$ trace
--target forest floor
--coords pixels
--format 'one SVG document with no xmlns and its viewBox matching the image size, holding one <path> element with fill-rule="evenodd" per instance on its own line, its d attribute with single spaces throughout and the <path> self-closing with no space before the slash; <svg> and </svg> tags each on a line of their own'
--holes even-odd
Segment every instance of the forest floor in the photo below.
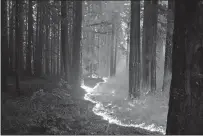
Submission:
<svg viewBox="0 0 203 136">
<path fill-rule="evenodd" d="M 1 112 L 2 116 L 1 125 L 1 134 L 19 134 L 23 135 L 28 134 L 61 134 L 65 135 L 72 134 L 85 134 L 89 135 L 98 134 L 119 135 L 152 134 L 161 134 L 157 132 L 151 132 L 140 128 L 126 127 L 119 126 L 114 124 L 110 124 L 99 116 L 95 115 L 92 111 L 94 104 L 88 101 L 84 100 L 85 91 L 79 87 L 78 89 L 72 90 L 63 79 L 58 82 L 57 80 L 38 79 L 30 78 L 29 80 L 27 79 L 21 82 L 21 95 L 19 96 L 12 90 L 16 90 L 10 85 L 10 90 L 6 93 L 2 93 L 2 103 Z M 100 82 L 101 80 L 90 80 L 84 82 L 88 86 L 95 86 L 97 82 Z"/>
</svg>

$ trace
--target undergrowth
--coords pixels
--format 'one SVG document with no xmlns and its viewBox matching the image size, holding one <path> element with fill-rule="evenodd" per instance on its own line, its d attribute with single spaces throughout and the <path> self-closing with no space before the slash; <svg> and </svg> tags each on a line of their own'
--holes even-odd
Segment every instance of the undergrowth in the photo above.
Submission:
<svg viewBox="0 0 203 136">
<path fill-rule="evenodd" d="M 8 98 L 2 106 L 2 133 L 5 134 L 86 134 L 90 133 L 87 130 L 83 129 L 85 125 L 89 123 L 89 110 L 84 107 L 82 109 L 80 105 L 81 101 L 75 101 L 69 92 L 72 91 L 70 86 L 62 79 L 59 83 L 58 87 L 50 91 L 45 91 L 41 88 L 30 97 L 25 97 L 23 96 L 15 98 Z"/>
</svg>

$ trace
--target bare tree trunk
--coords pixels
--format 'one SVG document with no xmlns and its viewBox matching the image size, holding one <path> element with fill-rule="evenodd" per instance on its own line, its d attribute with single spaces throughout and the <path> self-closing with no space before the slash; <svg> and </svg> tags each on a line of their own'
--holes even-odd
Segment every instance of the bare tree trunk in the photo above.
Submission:
<svg viewBox="0 0 203 136">
<path fill-rule="evenodd" d="M 50 39 L 51 37 L 50 42 L 50 72 L 52 76 L 53 74 L 53 61 L 54 63 L 53 58 L 53 44 L 52 46 L 53 42 L 53 38 L 51 34 Z M 52 29 L 50 25 L 51 33 L 53 33 L 52 30 Z"/>
<path fill-rule="evenodd" d="M 128 70 L 129 68 L 129 53 L 130 39 L 130 33 L 129 35 L 130 28 L 130 24 L 128 21 L 128 23 L 127 27 L 128 25 L 127 30 L 127 43 L 126 56 L 126 64 Z"/>
<path fill-rule="evenodd" d="M 112 25 L 112 30 L 111 41 L 110 48 L 111 46 L 110 51 L 111 49 L 110 53 L 111 51 L 110 56 L 110 75 L 111 77 L 114 76 L 114 47 L 115 35 L 114 37 L 115 33 L 114 31 L 115 27 L 114 24 L 115 26 L 114 22 Z"/>
<path fill-rule="evenodd" d="M 203 110 L 202 106 L 203 96 L 202 90 L 203 86 L 203 65 L 202 61 L 203 55 L 203 19 L 203 6 L 200 2 L 200 0 L 193 0 L 195 1 L 188 0 L 183 1 L 175 1 L 175 17 L 174 24 L 173 45 L 172 63 L 173 61 L 172 69 L 172 78 L 170 92 L 169 107 L 167 121 L 167 125 L 166 134 L 171 135 L 199 135 L 203 134 L 203 128 L 202 130 L 203 122 Z"/>
<path fill-rule="evenodd" d="M 49 34 L 50 27 L 48 23 L 46 26 L 46 36 L 45 51 L 45 69 L 47 77 L 49 74 L 50 76 L 50 68 L 49 70 L 50 65 L 49 62 L 50 64 L 49 60 L 49 56 L 51 51 L 49 50 L 51 50 L 50 47 L 49 35 L 50 33 Z"/>
<path fill-rule="evenodd" d="M 40 14 L 39 16 L 40 12 L 40 7 L 38 6 L 40 6 L 38 1 L 36 1 L 37 10 L 36 17 L 36 37 L 35 35 L 36 40 L 33 54 L 33 62 L 34 60 L 33 64 L 34 70 L 34 75 L 37 76 L 37 54 L 39 43 L 39 20 Z"/>
<path fill-rule="evenodd" d="M 156 42 L 157 24 L 157 0 L 153 0 L 147 1 L 148 0 L 144 1 L 144 16 L 143 29 L 142 50 L 143 48 L 142 52 L 143 56 L 142 57 L 143 62 L 142 60 L 143 72 L 142 70 L 143 78 L 143 83 L 142 87 L 148 91 L 153 92 L 155 92 L 156 88 Z"/>
<path fill-rule="evenodd" d="M 167 91 L 165 90 L 170 88 L 169 85 L 170 87 L 171 77 L 170 79 L 171 74 L 172 58 L 172 38 L 173 30 L 174 10 L 174 0 L 169 0 L 168 2 L 168 6 L 167 23 L 167 34 L 166 38 L 165 55 L 164 69 L 163 86 L 162 91 Z"/>
<path fill-rule="evenodd" d="M 67 24 L 67 2 L 65 1 L 61 1 L 61 14 L 62 18 L 61 27 L 61 47 L 62 55 L 64 70 L 65 76 L 65 80 L 69 81 L 68 80 L 68 69 L 67 65 L 68 67 L 67 63 L 69 63 L 68 59 L 66 54 L 68 53 L 67 51 L 68 47 L 65 46 L 67 46 L 66 43 L 67 29 L 68 29 Z"/>
<path fill-rule="evenodd" d="M 2 51 L 0 52 L 2 52 L 2 56 L 1 60 L 3 65 L 2 66 L 2 91 L 7 91 L 7 82 L 8 66 L 8 44 L 7 39 L 8 41 L 7 30 L 7 4 L 6 0 L 2 0 L 1 6 L 2 12 L 2 18 L 1 27 L 2 31 L 1 38 L 2 42 L 1 47 Z"/>
<path fill-rule="evenodd" d="M 24 14 L 23 11 L 24 5 L 22 1 L 23 0 L 19 1 L 19 8 L 18 6 L 19 10 L 18 11 L 20 12 L 16 13 L 17 15 L 18 21 L 19 19 L 18 26 L 19 24 L 18 28 L 19 32 L 18 30 L 19 33 L 16 33 L 19 35 L 16 35 L 18 43 L 18 45 L 15 45 L 19 47 L 18 49 L 19 53 L 18 55 L 19 57 L 18 62 L 19 60 L 19 77 L 20 79 L 23 78 L 25 72 L 25 68 L 24 65 L 25 67 L 24 54 L 24 33 L 23 35 L 24 27 L 25 27 L 24 24 L 24 19 L 22 14 Z M 17 1 L 19 0 L 15 0 Z M 17 25 L 17 22 L 16 23 Z"/>
<path fill-rule="evenodd" d="M 116 71 L 117 59 L 117 49 L 118 45 L 117 40 L 118 42 L 118 36 L 117 38 L 118 34 L 117 36 L 118 31 L 116 30 L 115 37 L 115 46 L 114 59 L 114 68 L 113 66 L 114 70 L 113 71 L 114 75 L 116 75 Z M 117 29 L 117 27 L 115 28 Z M 117 22 L 116 21 L 116 23 L 117 23 Z"/>
<path fill-rule="evenodd" d="M 151 52 L 152 56 L 151 69 L 151 91 L 153 94 L 156 90 L 156 52 L 157 36 L 157 28 L 158 12 L 158 7 L 157 9 L 158 0 L 152 0 L 152 7 L 153 5 L 152 9 L 153 7 L 152 12 L 152 38 L 153 36 L 152 43 Z"/>
<path fill-rule="evenodd" d="M 57 38 L 58 42 L 57 40 L 58 46 L 58 54 L 59 52 L 58 57 L 58 76 L 60 76 L 62 71 L 61 70 L 62 66 L 61 55 L 61 44 L 60 39 L 61 41 L 60 36 L 61 36 L 60 33 L 61 33 L 60 28 L 60 23 L 59 21 L 58 28 L 58 34 Z"/>
<path fill-rule="evenodd" d="M 35 53 L 35 63 L 34 61 L 35 65 L 34 63 L 35 71 L 35 75 L 37 76 L 41 76 L 42 74 L 42 57 L 43 41 L 42 43 L 43 35 L 43 26 L 42 17 L 43 11 L 41 7 L 41 1 L 38 0 L 37 3 L 38 8 L 37 9 L 37 41 Z"/>
<path fill-rule="evenodd" d="M 33 42 L 33 16 L 32 18 L 33 13 L 32 2 L 31 0 L 29 1 L 29 5 L 28 20 L 28 43 L 26 55 L 26 69 L 27 75 L 31 76 L 32 74 L 32 68 L 31 64 L 32 58 L 32 47 L 31 49 Z"/>
<path fill-rule="evenodd" d="M 74 81 L 73 82 L 75 86 L 80 86 L 80 65 L 81 67 L 80 62 L 80 56 L 81 44 L 80 46 L 81 36 L 82 20 L 82 1 L 76 1 L 75 4 L 76 8 L 75 6 L 75 22 L 73 22 L 74 24 L 73 29 L 74 27 L 73 33 L 74 31 L 73 36 L 74 40 L 73 45 L 74 46 L 73 49 L 73 58 L 74 62 L 72 68 L 73 71 L 72 72 L 74 73 L 74 77 L 72 77 Z"/>
<path fill-rule="evenodd" d="M 39 8 L 39 13 L 40 17 L 39 22 L 39 31 L 38 29 L 39 33 L 39 44 L 38 42 L 36 53 L 37 51 L 37 76 L 41 76 L 43 71 L 42 70 L 42 65 L 43 57 L 42 59 L 43 52 L 42 52 L 44 45 L 44 39 L 43 41 L 44 37 L 44 31 L 43 33 L 44 29 L 43 18 L 44 10 L 46 10 L 41 7 L 42 5 L 40 4 L 44 2 L 42 1 L 38 1 L 40 7 Z"/>
<path fill-rule="evenodd" d="M 111 78 L 111 70 L 112 72 L 111 68 L 112 69 L 111 63 L 112 57 L 111 59 L 112 55 L 112 45 L 111 47 L 112 43 L 111 41 L 112 35 L 110 35 L 107 37 L 108 49 L 108 65 L 109 71 L 108 69 L 108 74 Z"/>
<path fill-rule="evenodd" d="M 130 41 L 130 48 L 129 73 L 129 94 L 130 98 L 134 97 L 135 98 L 140 96 L 140 60 L 140 1 L 135 1 L 137 2 L 131 1 L 131 18 Z"/>
<path fill-rule="evenodd" d="M 19 69 L 22 68 L 22 59 L 20 62 L 20 60 L 22 56 L 20 54 L 22 50 L 23 46 L 22 48 L 22 42 L 23 40 L 22 35 L 21 20 L 22 7 L 21 7 L 22 5 L 21 0 L 16 0 L 16 14 L 15 21 L 16 19 L 15 30 L 15 34 L 16 40 L 15 38 L 16 43 L 15 46 L 16 44 L 15 53 L 15 63 L 16 79 L 16 90 L 19 94 L 20 92 L 20 75 L 22 71 Z"/>
<path fill-rule="evenodd" d="M 149 71 L 148 69 L 149 65 L 148 67 L 149 61 L 147 59 L 148 52 L 147 51 L 147 37 L 149 37 L 148 34 L 149 34 L 148 30 L 149 30 L 147 27 L 147 19 L 148 15 L 146 14 L 150 14 L 147 11 L 147 6 L 149 5 L 149 1 L 147 1 L 145 0 L 144 3 L 144 12 L 143 27 L 143 31 L 142 46 L 142 82 L 143 80 L 142 89 L 145 90 L 149 90 L 149 78 L 146 77 L 149 77 Z"/>
<path fill-rule="evenodd" d="M 13 70 L 15 66 L 14 61 L 15 63 L 14 56 L 15 58 L 15 53 L 14 38 L 14 33 L 13 35 L 14 29 L 14 18 L 15 14 L 13 5 L 13 1 L 8 3 L 10 3 L 10 7 L 9 22 L 9 56 L 10 60 L 9 64 L 10 62 L 9 67 L 9 71 L 13 72 Z"/>
</svg>

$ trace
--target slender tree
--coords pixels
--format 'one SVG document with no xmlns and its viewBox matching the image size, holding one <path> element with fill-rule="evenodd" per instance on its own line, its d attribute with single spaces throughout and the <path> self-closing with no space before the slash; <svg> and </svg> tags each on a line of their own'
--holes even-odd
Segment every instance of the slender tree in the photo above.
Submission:
<svg viewBox="0 0 203 136">
<path fill-rule="evenodd" d="M 68 80 L 68 76 L 67 61 L 68 63 L 67 59 L 66 54 L 68 52 L 66 52 L 67 50 L 66 43 L 67 27 L 67 9 L 66 11 L 67 7 L 67 2 L 65 1 L 61 1 L 61 14 L 62 18 L 61 27 L 61 41 L 62 57 L 63 63 L 65 75 L 65 79 Z"/>
<path fill-rule="evenodd" d="M 116 71 L 117 57 L 118 43 L 118 37 L 119 29 L 118 25 L 119 27 L 118 23 L 119 21 L 118 20 L 118 16 L 119 18 L 118 12 L 115 12 L 114 14 L 113 21 L 114 25 L 115 25 L 113 29 L 114 29 L 114 38 L 115 36 L 114 41 L 114 58 L 113 71 L 113 75 L 117 74 L 116 73 Z"/>
<path fill-rule="evenodd" d="M 115 50 L 114 46 L 115 48 L 115 24 L 112 20 L 113 24 L 112 22 L 112 31 L 111 40 L 112 44 L 110 46 L 110 76 L 114 76 L 115 75 L 114 70 L 114 62 L 115 64 L 114 60 L 114 57 L 115 53 L 114 55 Z"/>
<path fill-rule="evenodd" d="M 129 35 L 130 29 L 130 24 L 128 21 L 127 26 L 127 31 L 126 29 L 127 33 L 127 43 L 126 56 L 126 65 L 128 69 L 129 67 L 129 47 L 130 43 L 129 45 L 130 41 L 130 33 Z"/>
<path fill-rule="evenodd" d="M 9 20 L 9 60 L 10 58 L 9 65 L 9 71 L 12 72 L 15 66 L 14 67 L 15 55 L 15 48 L 14 44 L 15 46 L 14 32 L 15 22 L 14 24 L 15 20 L 14 18 L 15 16 L 15 8 L 13 3 L 15 2 L 11 1 L 9 3 L 10 7 Z"/>
<path fill-rule="evenodd" d="M 2 55 L 1 60 L 3 65 L 2 66 L 2 72 L 1 70 L 2 76 L 2 90 L 5 91 L 7 90 L 7 81 L 8 65 L 8 46 L 7 39 L 8 41 L 7 32 L 7 2 L 6 0 L 2 0 L 1 8 L 2 10 L 2 18 L 1 29 L 3 30 L 1 36 L 1 49 Z"/>
<path fill-rule="evenodd" d="M 22 54 L 21 55 L 19 54 L 23 52 L 21 52 L 23 47 L 22 42 L 23 44 L 22 29 L 22 17 L 21 19 L 22 13 L 22 1 L 20 0 L 16 0 L 16 14 L 15 21 L 16 19 L 15 23 L 16 21 L 15 28 L 15 38 L 16 36 L 15 43 L 16 41 L 15 46 L 16 44 L 15 51 L 15 63 L 16 79 L 16 89 L 18 92 L 19 94 L 20 90 L 20 75 L 22 74 L 22 70 L 21 69 L 23 64 L 22 61 L 24 60 L 21 60 Z"/>
<path fill-rule="evenodd" d="M 26 69 L 27 75 L 32 75 L 32 68 L 31 64 L 32 58 L 32 52 L 33 36 L 33 12 L 32 1 L 30 0 L 29 2 L 29 6 L 28 10 L 29 8 L 28 15 L 28 42 L 26 54 Z"/>
<path fill-rule="evenodd" d="M 168 112 L 167 123 L 166 134 L 175 135 L 187 134 L 188 135 L 203 134 L 203 128 L 202 130 L 203 122 L 203 105 L 202 107 L 203 95 L 202 91 L 203 85 L 203 65 L 202 61 L 203 55 L 203 19 L 203 6 L 200 0 L 193 0 L 195 1 L 188 0 L 183 1 L 175 1 L 175 12 L 174 27 L 173 42 L 172 63 L 173 61 L 172 70 L 172 78 L 170 91 L 169 108 Z"/>
<path fill-rule="evenodd" d="M 35 53 L 35 75 L 37 76 L 41 76 L 42 74 L 42 56 L 43 42 L 43 38 L 44 34 L 43 29 L 44 31 L 43 22 L 43 18 L 44 10 L 46 10 L 42 7 L 44 3 L 43 3 L 44 1 L 37 0 L 37 41 Z"/>
</svg>

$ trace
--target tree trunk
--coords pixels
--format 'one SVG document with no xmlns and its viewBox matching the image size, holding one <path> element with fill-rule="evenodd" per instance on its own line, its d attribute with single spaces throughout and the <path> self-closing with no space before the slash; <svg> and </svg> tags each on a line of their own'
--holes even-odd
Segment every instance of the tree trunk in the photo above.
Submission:
<svg viewBox="0 0 203 136">
<path fill-rule="evenodd" d="M 117 27 L 117 24 L 116 25 L 115 28 L 116 30 L 115 30 L 115 35 L 114 36 L 115 36 L 114 41 L 116 43 L 114 44 L 115 45 L 115 52 L 114 52 L 114 67 L 113 68 L 115 69 L 113 70 L 113 75 L 116 75 L 116 65 L 117 65 L 117 47 L 118 47 L 118 44 L 117 41 L 118 41 L 118 31 L 117 31 L 118 27 Z M 114 22 L 117 23 L 117 22 Z M 117 18 L 116 18 L 117 19 Z M 117 21 L 117 20 L 116 21 Z"/>
<path fill-rule="evenodd" d="M 142 63 L 143 69 L 142 73 L 143 77 L 143 89 L 145 89 L 150 92 L 155 92 L 156 88 L 156 42 L 157 24 L 157 0 L 153 0 L 147 1 L 148 0 L 144 1 L 144 18 L 143 27 L 142 54 L 143 54 L 142 59 Z"/>
<path fill-rule="evenodd" d="M 19 3 L 17 4 L 19 9 L 15 11 L 20 11 L 15 14 L 17 14 L 18 22 L 15 23 L 18 24 L 18 32 L 16 36 L 16 38 L 18 45 L 15 46 L 18 46 L 18 51 L 19 55 L 18 53 L 19 59 L 18 57 L 19 67 L 19 79 L 21 79 L 24 75 L 25 70 L 24 68 L 25 64 L 24 59 L 24 37 L 23 30 L 24 32 L 24 27 L 26 27 L 26 25 L 24 25 L 24 20 L 23 16 L 24 12 L 23 13 L 24 3 L 21 1 L 23 0 L 18 1 L 20 0 L 16 0 L 16 3 Z"/>
<path fill-rule="evenodd" d="M 111 46 L 110 51 L 110 75 L 111 77 L 114 76 L 114 43 L 115 39 L 114 35 L 115 35 L 114 29 L 115 27 L 113 22 L 112 26 L 112 30 L 111 41 L 110 48 Z"/>
<path fill-rule="evenodd" d="M 37 7 L 38 5 L 37 12 L 37 33 L 36 31 L 37 35 L 37 41 L 35 53 L 35 63 L 34 61 L 35 65 L 34 63 L 35 71 L 35 76 L 41 76 L 42 74 L 42 57 L 43 41 L 42 43 L 43 37 L 43 26 L 42 22 L 43 24 L 42 19 L 43 11 L 41 5 L 41 1 L 37 0 Z"/>
<path fill-rule="evenodd" d="M 50 39 L 50 56 L 49 54 L 50 58 L 50 72 L 52 76 L 53 74 L 53 61 L 54 63 L 53 57 L 53 53 L 51 52 L 55 51 L 53 49 L 53 44 L 52 46 L 53 42 L 53 38 L 51 34 Z M 52 30 L 51 26 L 50 25 L 51 33 L 53 33 Z"/>
<path fill-rule="evenodd" d="M 23 47 L 22 45 L 23 41 L 22 35 L 21 20 L 22 5 L 21 0 L 16 0 L 16 14 L 15 21 L 16 19 L 15 30 L 15 35 L 16 39 L 15 40 L 16 44 L 14 45 L 16 45 L 15 52 L 15 63 L 16 79 L 16 90 L 19 94 L 20 92 L 20 75 L 22 71 L 19 69 L 22 68 L 22 62 L 21 62 L 22 60 L 20 62 L 21 57 L 20 53 L 23 53 L 21 52 Z"/>
<path fill-rule="evenodd" d="M 2 66 L 2 72 L 1 70 L 2 76 L 2 91 L 7 91 L 7 82 L 8 66 L 8 46 L 7 39 L 8 41 L 7 32 L 7 2 L 6 0 L 2 0 L 1 6 L 2 12 L 2 19 L 1 26 L 2 32 L 1 36 L 2 42 L 1 47 L 2 51 L 0 52 L 2 52 L 2 56 L 1 60 L 3 65 Z"/>
<path fill-rule="evenodd" d="M 34 70 L 34 75 L 37 76 L 37 53 L 39 42 L 39 19 L 40 9 L 39 5 L 40 7 L 38 0 L 36 3 L 37 7 L 36 20 L 36 32 L 35 39 L 36 39 L 33 55 L 33 62 L 34 60 L 33 64 Z"/>
<path fill-rule="evenodd" d="M 129 95 L 131 99 L 133 95 L 134 99 L 135 98 L 140 96 L 140 1 L 136 1 L 136 2 L 131 1 L 131 18 L 130 41 L 130 48 L 129 65 Z"/>
<path fill-rule="evenodd" d="M 68 68 L 69 58 L 67 58 L 68 48 L 66 44 L 66 37 L 68 33 L 67 32 L 68 27 L 67 26 L 67 2 L 65 1 L 61 1 L 61 14 L 62 18 L 61 27 L 61 47 L 62 55 L 64 70 L 65 76 L 65 80 L 68 81 Z"/>
<path fill-rule="evenodd" d="M 31 76 L 32 74 L 32 68 L 31 64 L 32 58 L 32 51 L 33 35 L 33 16 L 32 18 L 33 13 L 32 2 L 31 0 L 29 1 L 29 5 L 28 20 L 28 43 L 26 55 L 26 69 L 27 75 Z"/>
<path fill-rule="evenodd" d="M 148 28 L 147 24 L 148 20 L 147 19 L 149 15 L 148 15 L 149 13 L 147 11 L 147 6 L 150 4 L 148 0 L 147 2 L 146 0 L 144 2 L 144 12 L 143 27 L 143 31 L 142 46 L 142 72 L 143 79 L 142 82 L 143 80 L 142 88 L 143 90 L 148 91 L 150 89 L 149 86 L 149 72 L 148 68 L 149 66 L 149 62 L 147 58 L 148 54 L 147 42 L 147 38 L 150 37 L 149 34 L 148 30 L 151 30 L 149 29 Z"/>
<path fill-rule="evenodd" d="M 107 68 L 108 72 L 107 75 L 110 76 L 110 66 L 111 68 L 110 64 L 111 65 L 110 57 L 111 59 L 110 55 L 111 57 L 111 50 L 110 41 L 109 43 L 110 39 L 109 32 L 106 38 L 107 50 L 108 55 L 107 53 Z"/>
<path fill-rule="evenodd" d="M 128 70 L 129 68 L 129 53 L 130 39 L 130 33 L 129 35 L 130 31 L 129 33 L 130 29 L 130 24 L 128 21 L 128 23 L 127 27 L 128 25 L 127 30 L 127 43 L 126 56 L 126 64 Z"/>
<path fill-rule="evenodd" d="M 45 72 L 48 77 L 50 74 L 50 64 L 49 60 L 51 60 L 49 58 L 51 50 L 50 47 L 49 35 L 50 33 L 49 32 L 50 28 L 48 23 L 46 26 L 46 35 L 45 50 L 45 59 L 44 57 L 45 61 Z"/>
<path fill-rule="evenodd" d="M 15 14 L 13 4 L 13 2 L 14 1 L 10 2 L 10 7 L 11 5 L 10 9 L 9 20 L 10 18 L 9 23 L 9 54 L 10 58 L 9 56 L 10 59 L 9 64 L 10 62 L 9 67 L 9 71 L 13 72 L 14 67 L 15 69 L 15 65 L 14 61 L 15 63 L 14 56 L 15 58 L 15 53 L 14 38 L 14 33 L 13 35 L 14 29 L 14 18 Z"/>
<path fill-rule="evenodd" d="M 193 0 L 195 1 L 188 0 L 183 1 L 175 1 L 175 14 L 174 27 L 173 42 L 172 63 L 173 61 L 172 70 L 172 78 L 170 92 L 169 107 L 167 121 L 167 125 L 166 134 L 173 135 L 199 135 L 203 134 L 203 128 L 202 130 L 203 122 L 203 105 L 202 107 L 203 95 L 202 91 L 203 85 L 203 65 L 202 61 L 203 55 L 203 19 L 203 6 L 200 2 L 200 0 Z"/>
<path fill-rule="evenodd" d="M 60 33 L 61 33 L 60 28 L 60 23 L 62 22 L 59 22 L 58 27 L 58 35 L 57 39 L 58 41 L 57 40 L 58 44 L 58 54 L 59 52 L 58 57 L 58 76 L 60 76 L 62 71 L 61 69 L 62 67 L 62 63 L 61 59 L 62 61 L 61 56 L 61 44 L 60 39 L 61 41 L 60 36 L 61 36 Z"/>
<path fill-rule="evenodd" d="M 44 10 L 46 9 L 42 9 L 44 8 L 40 6 L 43 6 L 40 4 L 44 2 L 42 1 L 38 1 L 40 7 L 38 8 L 40 8 L 39 11 L 40 18 L 39 21 L 39 25 L 38 23 L 39 27 L 39 31 L 38 29 L 39 33 L 39 42 L 37 46 L 37 52 L 36 50 L 37 54 L 37 76 L 41 76 L 43 71 L 42 70 L 42 63 L 43 57 L 42 59 L 43 52 L 42 52 L 44 45 L 44 41 L 43 43 L 44 39 L 44 31 L 43 33 L 44 29 L 43 18 Z"/>
<path fill-rule="evenodd" d="M 73 44 L 73 57 L 74 63 L 72 65 L 72 72 L 74 73 L 73 80 L 73 85 L 78 86 L 80 86 L 80 68 L 81 70 L 80 65 L 81 67 L 80 62 L 80 53 L 81 47 L 80 43 L 81 39 L 82 17 L 82 1 L 75 1 L 75 22 L 73 22 L 74 24 L 73 29 L 74 27 L 73 33 L 74 31 L 73 36 L 74 41 Z"/>
<path fill-rule="evenodd" d="M 174 0 L 169 0 L 168 2 L 168 6 L 167 23 L 167 34 L 166 38 L 165 53 L 164 71 L 163 84 L 162 92 L 163 91 L 167 91 L 165 90 L 169 89 L 170 84 L 171 80 L 171 74 L 172 58 L 172 38 L 173 30 L 174 10 Z"/>
<path fill-rule="evenodd" d="M 151 69 L 151 92 L 153 92 L 153 94 L 156 90 L 156 52 L 157 36 L 157 28 L 158 12 L 158 7 L 157 9 L 158 0 L 152 0 L 152 7 L 153 5 L 152 9 L 153 8 L 152 12 L 153 10 L 152 15 L 152 37 L 153 37 L 152 41 L 152 45 L 151 49 L 152 51 L 151 50 L 152 54 L 151 52 L 152 56 Z"/>
</svg>

